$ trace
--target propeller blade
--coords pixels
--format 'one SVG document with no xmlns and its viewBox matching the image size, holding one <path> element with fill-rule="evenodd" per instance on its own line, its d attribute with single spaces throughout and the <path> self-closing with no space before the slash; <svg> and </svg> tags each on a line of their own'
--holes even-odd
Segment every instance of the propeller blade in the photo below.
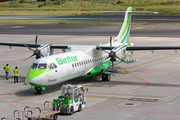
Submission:
<svg viewBox="0 0 180 120">
<path fill-rule="evenodd" d="M 112 61 L 112 68 L 114 71 L 114 61 Z"/>
<path fill-rule="evenodd" d="M 112 35 L 111 33 L 110 42 L 110 46 L 112 52 Z"/>
<path fill-rule="evenodd" d="M 117 58 L 122 61 L 124 60 L 116 56 L 115 57 Z"/>
<path fill-rule="evenodd" d="M 37 42 L 38 32 L 35 39 L 36 48 L 37 50 Z"/>
<path fill-rule="evenodd" d="M 124 46 L 115 51 L 116 52 L 117 52 L 123 48 L 127 46 L 128 45 Z"/>
<path fill-rule="evenodd" d="M 95 45 L 101 50 L 109 54 L 110 53 L 106 51 L 99 47 L 98 46 L 97 44 Z"/>
<path fill-rule="evenodd" d="M 30 58 L 34 56 L 34 54 L 29 57 L 23 60 L 24 61 L 25 61 Z"/>
<path fill-rule="evenodd" d="M 41 54 L 40 52 L 40 56 L 43 57 L 45 57 Z"/>
<path fill-rule="evenodd" d="M 28 46 L 23 42 L 24 46 L 25 46 L 30 50 L 35 51 L 33 49 Z"/>
</svg>

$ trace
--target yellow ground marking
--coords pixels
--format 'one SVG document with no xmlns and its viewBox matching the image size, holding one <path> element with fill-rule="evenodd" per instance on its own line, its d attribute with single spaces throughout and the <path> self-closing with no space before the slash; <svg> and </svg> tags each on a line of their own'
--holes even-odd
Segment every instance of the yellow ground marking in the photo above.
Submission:
<svg viewBox="0 0 180 120">
<path fill-rule="evenodd" d="M 135 101 L 141 101 L 154 102 L 158 100 L 155 99 L 151 99 L 141 98 L 143 99 L 139 98 L 126 98 L 114 97 L 100 96 L 94 96 L 86 95 L 86 97 L 92 97 L 99 98 L 103 98 L 116 99 L 130 100 Z"/>
<path fill-rule="evenodd" d="M 178 55 L 180 55 L 180 53 L 178 53 L 173 55 L 172 55 L 161 58 L 148 62 L 144 63 L 134 66 L 127 68 L 125 68 L 127 69 L 125 70 L 134 68 L 144 65 L 155 62 L 161 60 L 172 57 Z"/>
<path fill-rule="evenodd" d="M 133 28 L 136 29 L 144 29 L 146 27 L 136 27 L 138 28 Z"/>
<path fill-rule="evenodd" d="M 152 99 L 140 98 L 133 98 L 130 100 L 135 101 L 141 101 L 152 102 L 156 102 L 158 100 L 156 99 Z"/>
<path fill-rule="evenodd" d="M 8 27 L 11 28 L 23 28 L 27 26 L 10 26 L 12 27 Z"/>
<path fill-rule="evenodd" d="M 113 97 L 101 96 L 94 96 L 86 95 L 86 97 L 90 97 L 99 98 L 106 98 L 115 99 L 119 99 L 130 100 L 132 98 L 125 98 Z"/>
<path fill-rule="evenodd" d="M 147 81 L 138 76 L 128 71 L 127 70 L 120 67 L 117 67 L 120 69 L 125 72 L 138 79 L 142 81 L 142 82 L 146 82 Z"/>
<path fill-rule="evenodd" d="M 47 96 L 45 95 L 34 95 L 27 97 L 13 101 L 11 101 L 15 103 L 21 101 L 32 98 L 32 97 L 41 96 Z"/>
</svg>

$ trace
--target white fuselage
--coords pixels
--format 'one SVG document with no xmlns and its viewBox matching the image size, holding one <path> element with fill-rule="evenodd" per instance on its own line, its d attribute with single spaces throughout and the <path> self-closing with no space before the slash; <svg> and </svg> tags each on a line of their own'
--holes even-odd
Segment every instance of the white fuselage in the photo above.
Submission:
<svg viewBox="0 0 180 120">
<path fill-rule="evenodd" d="M 41 58 L 36 60 L 33 64 L 35 63 L 40 64 L 47 64 L 47 66 L 46 70 L 40 74 L 38 74 L 35 78 L 31 79 L 27 78 L 29 79 L 29 82 L 35 83 L 41 85 L 51 85 L 56 84 L 63 81 L 78 77 L 85 75 L 89 72 L 95 67 L 99 64 L 108 60 L 110 59 L 105 59 L 108 57 L 108 53 L 104 52 L 100 50 L 96 50 L 96 47 L 94 46 L 84 46 L 80 45 L 82 46 L 73 46 L 70 48 L 71 50 L 70 52 L 60 53 L 62 54 L 57 54 Z M 118 57 L 122 58 L 124 57 L 123 50 L 124 49 L 120 50 L 116 53 Z M 56 64 L 57 67 L 52 69 L 51 70 L 48 66 L 50 66 L 51 62 L 52 63 Z"/>
</svg>

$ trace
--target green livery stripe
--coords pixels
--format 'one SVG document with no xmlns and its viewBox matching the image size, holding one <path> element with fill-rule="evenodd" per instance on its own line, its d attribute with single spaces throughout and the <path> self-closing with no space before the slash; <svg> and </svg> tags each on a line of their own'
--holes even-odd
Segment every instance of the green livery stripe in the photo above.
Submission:
<svg viewBox="0 0 180 120">
<path fill-rule="evenodd" d="M 32 86 L 38 87 L 42 87 L 51 86 L 49 85 L 42 85 L 30 82 L 28 83 Z"/>
<path fill-rule="evenodd" d="M 129 32 L 126 32 L 126 34 L 122 41 L 120 42 L 123 43 L 124 42 L 127 37 L 127 36 Z M 131 22 L 129 22 L 129 26 L 127 31 L 129 31 Z"/>
<path fill-rule="evenodd" d="M 121 43 L 123 43 L 125 39 L 126 39 L 129 29 L 130 28 L 131 18 L 132 15 L 131 14 L 128 14 L 128 18 L 127 18 L 127 21 L 125 26 L 125 28 L 120 38 L 120 40 L 125 33 L 126 32 L 126 35 L 124 37 Z M 132 7 L 129 7 L 129 12 L 132 12 Z M 126 31 L 127 31 L 127 32 Z"/>
<path fill-rule="evenodd" d="M 43 74 L 52 70 L 54 69 L 34 69 L 30 68 L 28 74 L 28 76 L 29 80 L 33 79 L 41 75 L 42 74 Z"/>
<path fill-rule="evenodd" d="M 110 65 L 112 64 L 112 61 L 108 60 L 109 61 L 106 61 L 100 64 L 93 68 L 90 72 L 90 74 L 86 74 L 86 75 L 80 77 L 92 77 L 96 76 L 100 73 L 103 71 L 101 70 L 105 71 L 109 66 Z"/>
</svg>

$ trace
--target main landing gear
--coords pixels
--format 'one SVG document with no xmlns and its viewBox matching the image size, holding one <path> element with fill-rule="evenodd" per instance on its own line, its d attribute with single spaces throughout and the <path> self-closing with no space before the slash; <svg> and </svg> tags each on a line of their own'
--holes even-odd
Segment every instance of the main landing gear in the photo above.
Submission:
<svg viewBox="0 0 180 120">
<path fill-rule="evenodd" d="M 43 91 L 41 87 L 35 87 L 36 92 L 34 93 L 37 94 L 41 94 L 39 95 L 43 94 Z"/>
<path fill-rule="evenodd" d="M 110 81 L 111 77 L 110 74 L 106 74 L 102 73 L 102 81 Z"/>
</svg>

